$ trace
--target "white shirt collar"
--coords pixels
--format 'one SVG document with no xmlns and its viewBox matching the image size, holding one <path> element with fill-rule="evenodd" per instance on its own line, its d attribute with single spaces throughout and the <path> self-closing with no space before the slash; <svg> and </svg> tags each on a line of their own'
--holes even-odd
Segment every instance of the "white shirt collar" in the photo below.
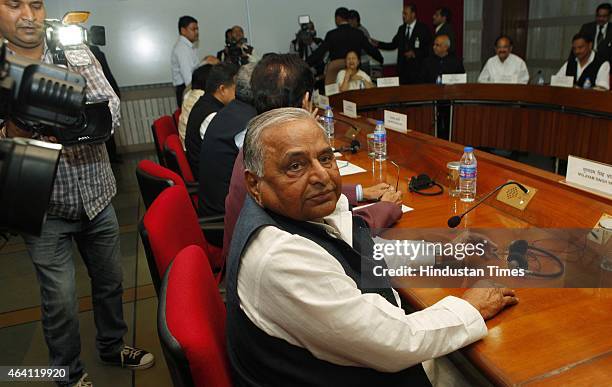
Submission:
<svg viewBox="0 0 612 387">
<path fill-rule="evenodd" d="M 180 41 L 184 44 L 188 46 L 189 48 L 193 48 L 193 43 L 188 39 L 185 36 L 181 35 L 179 37 L 179 41 Z"/>
<path fill-rule="evenodd" d="M 592 51 L 587 62 L 584 66 L 581 66 L 579 59 L 576 56 L 575 60 L 577 63 L 578 68 L 581 70 L 587 67 L 588 65 L 592 63 L 595 57 L 595 53 L 596 52 Z M 580 72 L 581 73 L 583 71 L 580 71 Z"/>
<path fill-rule="evenodd" d="M 440 30 L 445 23 L 442 23 L 438 25 L 435 30 L 436 33 Z"/>
<path fill-rule="evenodd" d="M 412 31 L 413 31 L 417 21 L 417 19 L 415 19 L 411 24 L 407 24 L 408 27 L 410 27 L 410 33 L 412 33 Z"/>
</svg>

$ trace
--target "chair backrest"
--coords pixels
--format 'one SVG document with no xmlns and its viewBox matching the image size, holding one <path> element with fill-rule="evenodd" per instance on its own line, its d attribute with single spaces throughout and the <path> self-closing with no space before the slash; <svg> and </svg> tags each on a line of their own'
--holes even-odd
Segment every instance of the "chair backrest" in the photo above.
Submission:
<svg viewBox="0 0 612 387">
<path fill-rule="evenodd" d="M 197 246 L 189 246 L 179 252 L 164 275 L 159 301 L 158 314 L 158 331 L 161 344 L 175 387 L 211 386 L 220 387 L 231 387 L 231 381 L 226 350 L 225 328 L 226 312 L 204 250 Z"/>
<path fill-rule="evenodd" d="M 167 137 L 164 147 L 164 156 L 166 160 L 168 168 L 181 175 L 186 183 L 190 183 L 195 181 L 192 171 L 178 136 L 174 134 Z"/>
<path fill-rule="evenodd" d="M 174 111 L 173 116 L 174 123 L 176 128 L 178 128 L 179 124 L 179 118 L 182 110 L 180 106 L 179 108 L 178 108 Z"/>
<path fill-rule="evenodd" d="M 157 283 L 161 282 L 159 276 L 165 272 L 172 259 L 185 247 L 191 245 L 197 245 L 208 253 L 207 244 L 202 233 L 196 213 L 185 186 L 175 185 L 164 190 L 155 200 L 145 214 L 140 229 L 140 233 L 144 243 L 148 245 L 154 262 L 157 273 L 151 270 L 152 277 L 157 276 Z M 155 289 L 159 291 L 159 286 Z"/>
<path fill-rule="evenodd" d="M 325 85 L 336 83 L 337 74 L 338 74 L 340 70 L 344 69 L 346 67 L 345 63 L 345 59 L 337 59 L 329 62 L 326 67 L 325 72 Z"/>
<path fill-rule="evenodd" d="M 146 209 L 148 209 L 161 192 L 167 188 L 174 185 L 185 185 L 183 179 L 177 174 L 171 170 L 160 165 L 150 160 L 145 160 L 140 161 L 136 169 L 136 175 L 140 191 Z"/>
<path fill-rule="evenodd" d="M 164 145 L 168 136 L 174 134 L 178 134 L 178 130 L 176 126 L 172 117 L 168 115 L 165 115 L 155 120 L 152 126 L 152 132 L 156 150 L 160 164 L 166 165 L 163 154 L 164 149 Z"/>
</svg>

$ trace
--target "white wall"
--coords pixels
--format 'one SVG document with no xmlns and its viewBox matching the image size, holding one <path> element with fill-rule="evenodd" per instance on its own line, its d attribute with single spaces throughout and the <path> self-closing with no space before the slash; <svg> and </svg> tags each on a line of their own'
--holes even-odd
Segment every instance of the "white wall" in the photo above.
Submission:
<svg viewBox="0 0 612 387">
<path fill-rule="evenodd" d="M 353 0 L 349 2 L 317 0 L 154 0 L 48 0 L 46 4 L 48 17 L 59 18 L 68 10 L 86 10 L 92 12 L 88 25 L 102 25 L 106 27 L 107 45 L 104 49 L 115 77 L 121 86 L 163 83 L 170 82 L 170 51 L 177 37 L 177 21 L 181 15 L 190 15 L 198 19 L 200 30 L 199 52 L 202 57 L 209 54 L 215 55 L 224 45 L 224 30 L 235 24 L 242 25 L 249 40 L 260 54 L 267 52 L 286 52 L 298 28 L 297 16 L 304 14 L 310 15 L 316 26 L 319 36 L 323 37 L 327 31 L 335 27 L 333 17 L 334 10 L 341 5 L 356 9 L 360 12 L 363 24 L 375 38 L 389 42 L 401 23 L 402 0 Z M 395 52 L 383 52 L 387 64 L 395 61 Z"/>
</svg>

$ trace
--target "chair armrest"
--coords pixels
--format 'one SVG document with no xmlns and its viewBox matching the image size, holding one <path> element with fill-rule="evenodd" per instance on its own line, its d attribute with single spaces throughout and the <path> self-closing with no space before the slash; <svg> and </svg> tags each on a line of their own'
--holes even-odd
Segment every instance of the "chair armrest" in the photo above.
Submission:
<svg viewBox="0 0 612 387">
<path fill-rule="evenodd" d="M 202 231 L 207 230 L 211 231 L 212 230 L 223 231 L 225 226 L 223 222 L 217 222 L 213 223 L 200 223 L 200 227 Z"/>
<path fill-rule="evenodd" d="M 188 192 L 190 195 L 194 194 L 198 194 L 199 190 L 199 182 L 185 182 L 186 187 Z"/>
<path fill-rule="evenodd" d="M 223 213 L 218 215 L 213 215 L 201 217 L 198 218 L 200 224 L 213 223 L 223 223 L 224 221 L 224 217 Z"/>
</svg>

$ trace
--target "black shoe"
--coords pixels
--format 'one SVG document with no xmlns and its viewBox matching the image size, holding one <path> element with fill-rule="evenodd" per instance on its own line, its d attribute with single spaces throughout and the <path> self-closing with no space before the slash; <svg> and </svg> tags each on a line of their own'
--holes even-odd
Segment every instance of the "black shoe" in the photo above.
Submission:
<svg viewBox="0 0 612 387">
<path fill-rule="evenodd" d="M 114 355 L 101 355 L 100 357 L 102 362 L 109 365 L 113 365 L 131 369 L 147 369 L 154 365 L 154 355 L 144 350 L 131 347 L 125 344 L 121 352 Z"/>
</svg>

